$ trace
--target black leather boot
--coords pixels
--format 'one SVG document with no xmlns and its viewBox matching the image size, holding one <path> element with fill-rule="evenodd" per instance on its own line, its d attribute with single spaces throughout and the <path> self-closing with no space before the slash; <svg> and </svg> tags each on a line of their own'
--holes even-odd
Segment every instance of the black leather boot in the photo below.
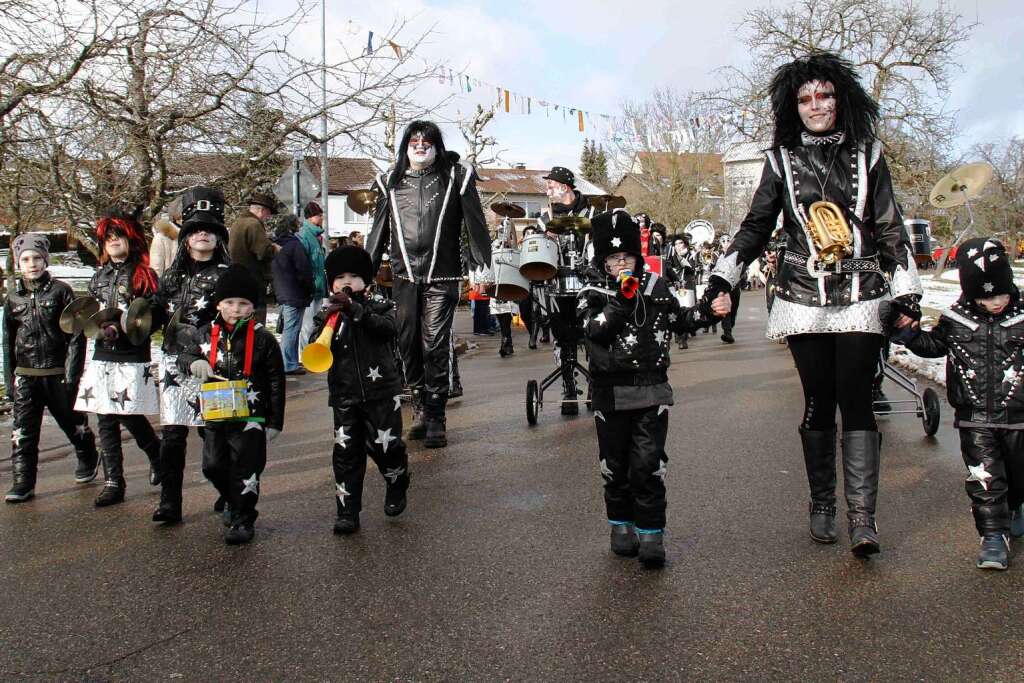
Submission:
<svg viewBox="0 0 1024 683">
<path fill-rule="evenodd" d="M 508 337 L 503 337 L 500 347 L 499 351 L 499 355 L 503 358 L 514 354 L 514 349 L 512 339 L 509 335 Z"/>
<path fill-rule="evenodd" d="M 95 438 L 91 431 L 87 431 L 82 436 L 82 440 L 76 448 L 76 454 L 78 462 L 75 472 L 75 482 L 79 484 L 84 484 L 93 481 L 97 476 L 99 465 L 99 454 L 95 444 Z"/>
<path fill-rule="evenodd" d="M 143 448 L 150 462 L 149 479 L 151 486 L 158 486 L 161 482 L 161 459 L 160 455 L 161 445 L 159 438 L 157 440 Z"/>
<path fill-rule="evenodd" d="M 104 488 L 94 502 L 95 507 L 104 507 L 124 502 L 125 497 L 125 480 L 123 474 L 123 455 L 120 450 L 112 452 L 102 449 L 101 458 L 105 475 Z"/>
<path fill-rule="evenodd" d="M 835 519 L 836 513 L 835 497 L 836 479 L 836 430 L 824 431 L 805 430 L 801 427 L 800 432 L 811 499 L 809 505 L 810 520 L 809 531 L 811 538 L 818 543 L 830 544 L 836 542 L 837 536 Z"/>
<path fill-rule="evenodd" d="M 442 397 L 431 398 L 427 397 L 424 404 L 426 427 L 426 432 L 423 445 L 427 448 L 441 448 L 447 446 L 446 429 L 446 414 L 445 409 L 446 399 Z"/>
<path fill-rule="evenodd" d="M 11 489 L 5 494 L 5 503 L 19 503 L 31 500 L 34 496 L 34 489 L 36 481 L 37 465 L 38 456 L 33 458 L 21 453 L 12 456 L 12 471 L 13 483 Z"/>
<path fill-rule="evenodd" d="M 407 440 L 421 440 L 425 437 L 426 431 L 426 423 L 424 411 L 424 403 L 421 391 L 417 390 L 412 390 L 412 421 L 407 431 Z"/>
<path fill-rule="evenodd" d="M 851 552 L 862 559 L 880 551 L 879 539 L 874 517 L 875 513 L 880 465 L 880 434 L 876 431 L 853 431 L 843 432 L 842 437 L 845 489 L 851 544 Z"/>
<path fill-rule="evenodd" d="M 538 324 L 534 323 L 531 327 L 529 337 L 528 348 L 534 351 L 537 347 L 537 344 L 539 328 Z"/>
<path fill-rule="evenodd" d="M 254 537 L 254 527 L 252 523 L 235 524 L 229 528 L 224 537 L 225 543 L 229 545 L 240 545 L 248 543 L 252 541 Z"/>
<path fill-rule="evenodd" d="M 406 471 L 395 479 L 393 483 L 389 480 L 386 485 L 385 501 L 384 510 L 386 516 L 398 516 L 406 509 L 407 503 L 407 491 L 410 481 L 410 476 L 406 467 Z"/>
<path fill-rule="evenodd" d="M 614 523 L 610 525 L 611 529 L 610 534 L 610 546 L 613 553 L 623 557 L 637 557 L 639 550 L 639 540 L 636 533 L 635 526 L 631 523 Z"/>
<path fill-rule="evenodd" d="M 639 561 L 643 564 L 645 568 L 659 568 L 663 566 L 666 558 L 663 540 L 663 531 L 639 533 L 639 545 L 638 549 Z"/>
<path fill-rule="evenodd" d="M 182 521 L 182 494 L 183 472 L 169 472 L 165 470 L 161 476 L 161 490 L 160 501 L 152 516 L 152 521 L 168 524 L 174 524 Z"/>
<path fill-rule="evenodd" d="M 356 532 L 360 529 L 359 513 L 344 513 L 338 515 L 334 524 L 333 533 L 337 535 L 348 535 Z"/>
</svg>

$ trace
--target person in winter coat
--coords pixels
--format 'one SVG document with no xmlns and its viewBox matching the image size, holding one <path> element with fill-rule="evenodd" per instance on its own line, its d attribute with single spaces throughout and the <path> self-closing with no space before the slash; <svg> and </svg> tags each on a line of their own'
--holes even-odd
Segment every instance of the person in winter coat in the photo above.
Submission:
<svg viewBox="0 0 1024 683">
<path fill-rule="evenodd" d="M 281 342 L 285 371 L 289 375 L 305 375 L 305 371 L 299 364 L 299 339 L 304 312 L 312 300 L 314 291 L 314 277 L 309 258 L 296 232 L 299 226 L 295 215 L 282 216 L 277 228 L 274 243 L 280 248 L 273 262 L 274 291 L 279 307 L 279 312 L 283 319 Z"/>
<path fill-rule="evenodd" d="M 668 426 L 668 410 L 674 400 L 667 376 L 671 335 L 691 332 L 729 313 L 729 295 L 721 294 L 705 308 L 683 308 L 660 276 L 643 268 L 639 225 L 622 209 L 592 218 L 593 268 L 605 276 L 599 285 L 583 287 L 584 333 L 588 353 L 594 413 L 598 439 L 600 468 L 604 483 L 607 516 L 611 529 L 611 550 L 618 555 L 638 558 L 647 567 L 661 566 L 665 559 L 663 536 L 666 521 L 665 473 L 668 459 L 664 449 Z"/>
<path fill-rule="evenodd" d="M 254 193 L 247 201 L 248 211 L 242 212 L 230 227 L 229 252 L 231 262 L 246 267 L 259 285 L 260 298 L 266 292 L 267 272 L 278 248 L 268 239 L 265 223 L 271 216 L 277 213 L 277 201 L 273 196 L 261 193 Z M 256 318 L 261 322 L 266 322 L 266 310 L 265 306 L 255 312 Z"/>
<path fill-rule="evenodd" d="M 329 403 L 334 415 L 334 446 L 332 455 L 337 512 L 334 533 L 349 534 L 358 530 L 367 457 L 373 459 L 386 484 L 384 512 L 389 516 L 401 515 L 406 506 L 406 493 L 410 480 L 406 447 L 402 439 L 401 376 L 394 349 L 397 333 L 393 302 L 376 295 L 368 298 L 365 287 L 374 277 L 370 255 L 360 247 L 349 245 L 333 250 L 326 260 L 326 275 L 333 293 L 316 319 L 314 338 L 329 324 L 335 329 L 330 339 L 333 362 L 328 372 Z"/>
<path fill-rule="evenodd" d="M 93 358 L 87 363 L 76 402 L 76 409 L 96 413 L 105 475 L 104 489 L 94 502 L 99 508 L 124 502 L 125 492 L 121 428 L 126 427 L 150 461 L 150 484 L 159 485 L 161 443 L 146 416 L 160 413 L 157 379 L 153 371 L 149 336 L 135 344 L 120 326 L 121 315 L 138 297 L 148 300 L 152 316 L 151 330 L 159 329 L 163 321 L 163 311 L 157 302 L 158 280 L 156 274 L 148 265 L 148 252 L 142 229 L 136 217 L 119 210 L 112 210 L 97 223 L 97 240 L 101 247 L 100 266 L 90 282 L 89 293 L 100 302 L 100 337 L 95 341 Z"/>
<path fill-rule="evenodd" d="M 49 242 L 45 235 L 25 232 L 13 240 L 12 247 L 21 275 L 10 290 L 3 308 L 4 335 L 3 346 L 6 389 L 13 406 L 12 447 L 11 452 L 13 483 L 4 500 L 9 503 L 24 502 L 34 497 L 43 411 L 47 409 L 74 447 L 79 462 L 74 476 L 76 483 L 88 483 L 96 477 L 98 454 L 86 415 L 72 409 L 84 366 L 86 341 L 83 334 L 68 335 L 59 328 L 60 314 L 74 298 L 71 286 L 51 277 L 47 270 L 49 259 Z"/>
<path fill-rule="evenodd" d="M 218 317 L 197 331 L 179 356 L 179 369 L 190 374 L 202 384 L 210 380 L 246 381 L 247 416 L 206 421 L 203 443 L 203 474 L 214 486 L 225 501 L 225 542 L 230 545 L 245 544 L 253 539 L 262 474 L 266 464 L 267 444 L 275 439 L 283 429 L 285 406 L 285 381 L 281 352 L 274 335 L 253 317 L 258 302 L 259 283 L 244 266 L 232 265 L 219 277 L 214 296 Z"/>
<path fill-rule="evenodd" d="M 321 309 L 323 300 L 327 295 L 327 286 L 325 272 L 325 251 L 323 245 L 323 210 L 316 202 L 310 202 L 304 207 L 303 214 L 305 219 L 297 235 L 303 246 L 309 259 L 314 281 L 314 288 L 312 301 L 304 312 L 299 338 L 298 350 L 300 355 L 312 332 L 314 317 Z"/>
<path fill-rule="evenodd" d="M 981 538 L 981 549 L 976 564 L 980 569 L 1007 569 L 1008 535 L 1024 537 L 1024 519 L 1021 506 L 1024 501 L 1024 309 L 1005 247 L 995 239 L 979 238 L 965 241 L 958 249 L 957 258 L 962 295 L 930 331 L 922 331 L 916 322 L 909 331 L 894 336 L 893 343 L 905 343 L 912 352 L 922 357 L 947 357 L 946 376 L 948 398 L 955 411 L 954 426 L 959 429 L 962 455 L 968 474 L 964 485 L 971 504 L 976 528 Z"/>
</svg>

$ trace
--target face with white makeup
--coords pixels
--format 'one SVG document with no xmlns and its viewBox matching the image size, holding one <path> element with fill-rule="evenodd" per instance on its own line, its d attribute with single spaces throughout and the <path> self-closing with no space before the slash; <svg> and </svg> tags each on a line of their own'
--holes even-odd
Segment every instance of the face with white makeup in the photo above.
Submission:
<svg viewBox="0 0 1024 683">
<path fill-rule="evenodd" d="M 422 170 L 430 167 L 434 162 L 436 158 L 436 150 L 433 144 L 421 133 L 414 133 L 410 139 L 407 149 L 407 153 L 410 167 L 415 170 Z"/>
<path fill-rule="evenodd" d="M 805 128 L 810 132 L 816 134 L 828 133 L 836 126 L 836 99 L 834 85 L 828 81 L 813 80 L 803 84 L 797 92 L 797 105 L 798 113 Z"/>
</svg>

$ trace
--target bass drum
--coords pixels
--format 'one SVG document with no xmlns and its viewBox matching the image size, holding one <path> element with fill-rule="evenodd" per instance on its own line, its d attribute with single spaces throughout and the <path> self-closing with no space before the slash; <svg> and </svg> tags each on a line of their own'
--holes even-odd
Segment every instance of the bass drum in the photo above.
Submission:
<svg viewBox="0 0 1024 683">
<path fill-rule="evenodd" d="M 533 281 L 544 281 L 553 278 L 557 271 L 559 256 L 559 250 L 557 242 L 542 234 L 535 234 L 527 237 L 522 241 L 519 254 L 519 271 L 524 278 Z"/>
<path fill-rule="evenodd" d="M 496 299 L 507 301 L 520 301 L 530 296 L 530 282 L 520 273 L 520 254 L 518 250 L 507 248 L 492 251 L 492 270 L 494 274 L 494 284 L 487 288 L 488 295 Z"/>
</svg>

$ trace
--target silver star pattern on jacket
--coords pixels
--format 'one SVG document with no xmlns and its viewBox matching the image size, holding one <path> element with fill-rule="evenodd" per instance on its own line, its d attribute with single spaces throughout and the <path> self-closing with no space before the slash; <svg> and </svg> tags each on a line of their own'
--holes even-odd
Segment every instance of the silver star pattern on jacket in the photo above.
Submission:
<svg viewBox="0 0 1024 683">
<path fill-rule="evenodd" d="M 367 376 L 370 380 L 374 382 L 379 379 L 383 377 L 379 371 L 379 366 L 375 366 L 370 368 Z"/>
<path fill-rule="evenodd" d="M 208 342 L 204 342 L 200 344 L 200 348 L 205 356 L 209 356 L 211 349 L 211 344 Z"/>
<path fill-rule="evenodd" d="M 209 302 L 203 295 L 194 302 L 194 307 L 196 310 L 200 310 L 204 309 L 208 306 Z"/>
<path fill-rule="evenodd" d="M 1008 383 L 1012 384 L 1016 383 L 1020 373 L 1014 366 L 1012 366 L 1004 370 L 1003 379 L 1003 383 Z"/>
</svg>

